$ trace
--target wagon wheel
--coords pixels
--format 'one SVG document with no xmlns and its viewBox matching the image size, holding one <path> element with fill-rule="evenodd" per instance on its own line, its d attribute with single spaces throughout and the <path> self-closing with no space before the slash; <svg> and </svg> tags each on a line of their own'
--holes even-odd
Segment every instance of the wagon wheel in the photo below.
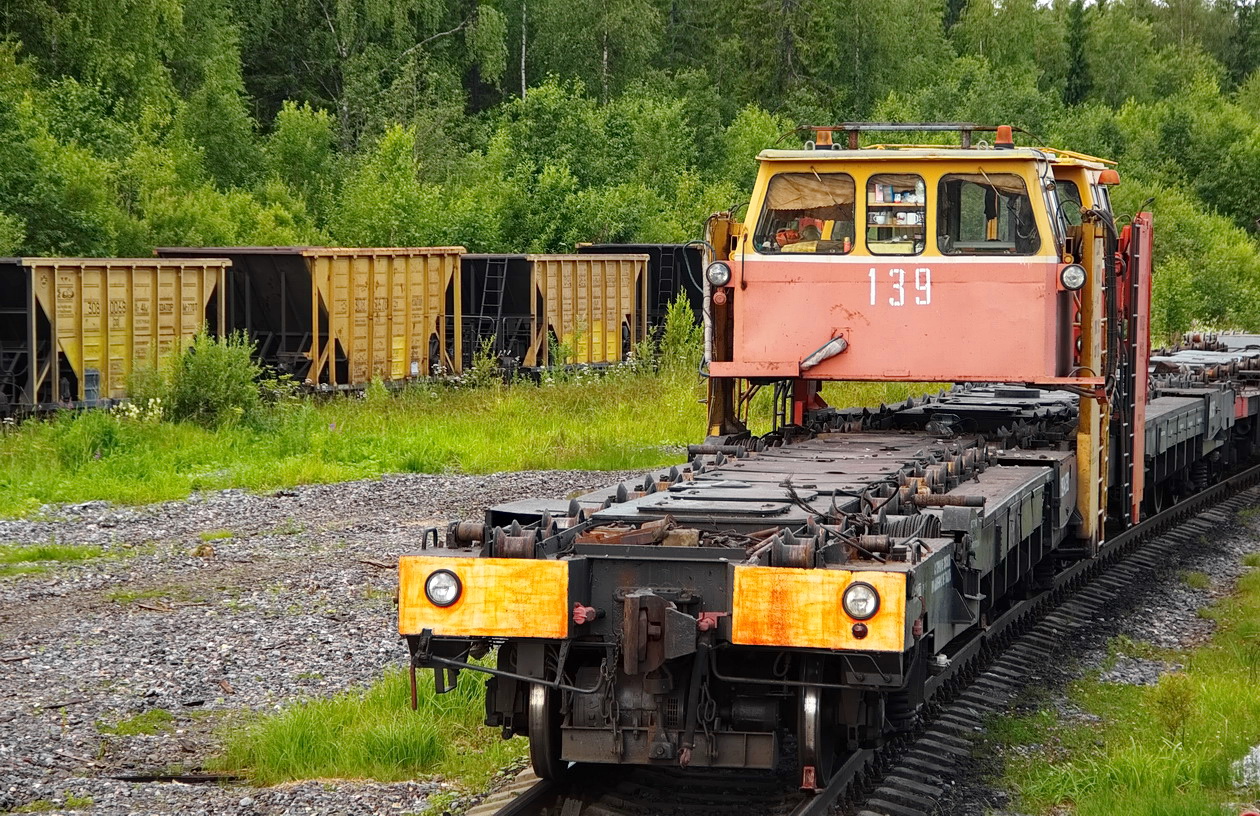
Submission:
<svg viewBox="0 0 1260 816">
<path fill-rule="evenodd" d="M 561 758 L 561 718 L 559 710 L 559 693 L 540 684 L 533 684 L 530 689 L 528 709 L 528 723 L 531 764 L 536 775 L 541 778 L 552 780 L 560 778 L 568 766 Z"/>
<path fill-rule="evenodd" d="M 804 689 L 799 702 L 797 735 L 798 741 L 798 763 L 802 789 L 823 789 L 834 772 L 836 763 L 836 748 L 834 720 L 833 695 L 826 694 L 823 689 L 811 686 Z"/>
</svg>

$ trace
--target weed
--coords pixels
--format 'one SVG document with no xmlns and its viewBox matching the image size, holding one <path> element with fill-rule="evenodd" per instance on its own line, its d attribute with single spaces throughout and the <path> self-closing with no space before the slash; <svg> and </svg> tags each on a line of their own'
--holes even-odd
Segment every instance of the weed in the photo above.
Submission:
<svg viewBox="0 0 1260 816">
<path fill-rule="evenodd" d="M 1157 721 L 1162 725 L 1169 739 L 1179 743 L 1184 742 L 1186 723 L 1194 714 L 1198 690 L 1190 676 L 1183 672 L 1173 672 L 1161 676 L 1152 693 L 1150 701 Z"/>
<path fill-rule="evenodd" d="M 1143 659 L 1160 659 L 1166 656 L 1166 652 L 1147 641 L 1135 640 L 1126 635 L 1121 634 L 1111 639 L 1108 644 L 1108 656 L 1113 660 L 1120 656 L 1124 656 Z"/>
<path fill-rule="evenodd" d="M 1183 571 L 1180 576 L 1183 582 L 1192 589 L 1201 590 L 1207 589 L 1210 585 L 1210 579 L 1208 575 L 1202 572 L 1194 571 Z"/>
<path fill-rule="evenodd" d="M 12 813 L 38 813 L 47 812 L 57 809 L 57 804 L 51 800 L 45 799 L 37 799 L 15 808 Z"/>
<path fill-rule="evenodd" d="M 1260 553 L 1250 553 L 1245 555 L 1242 562 L 1246 567 L 1260 567 Z M 1256 509 L 1260 510 L 1260 508 Z"/>
<path fill-rule="evenodd" d="M 257 420 L 263 403 L 258 384 L 264 372 L 252 358 L 253 345 L 241 332 L 222 339 L 216 339 L 203 330 L 194 337 L 180 355 L 172 355 L 162 369 L 146 371 L 131 383 L 133 402 L 146 405 L 156 401 L 171 418 L 178 421 L 191 421 L 209 428 Z"/>
<path fill-rule="evenodd" d="M 223 529 L 204 531 L 199 534 L 199 539 L 203 542 L 208 542 L 233 538 L 234 534 L 231 530 Z"/>
<path fill-rule="evenodd" d="M 1245 523 L 1249 523 L 1254 520 L 1260 517 L 1260 507 L 1250 507 L 1239 510 L 1236 515 L 1239 520 Z"/>
<path fill-rule="evenodd" d="M 475 388 L 483 388 L 496 386 L 502 384 L 503 373 L 497 356 L 494 350 L 496 337 L 492 335 L 481 339 L 478 349 L 474 352 L 470 368 L 463 374 L 462 379 L 463 384 Z"/>
<path fill-rule="evenodd" d="M 466 671 L 453 691 L 437 696 L 430 683 L 420 687 L 418 711 L 410 711 L 407 673 L 392 670 L 372 687 L 296 704 L 278 713 L 235 724 L 226 734 L 225 754 L 213 763 L 218 768 L 247 773 L 252 780 L 263 785 L 298 779 L 363 778 L 393 781 L 435 772 L 455 777 L 474 787 L 484 786 L 500 767 L 523 755 L 525 741 L 503 741 L 496 731 L 479 725 L 484 713 L 481 681 Z"/>
<path fill-rule="evenodd" d="M 111 590 L 105 594 L 105 598 L 110 601 L 122 605 L 126 605 L 140 601 L 163 599 L 168 601 L 187 602 L 202 600 L 190 588 L 184 585 L 171 585 L 137 589 L 126 589 L 122 588 Z"/>
<path fill-rule="evenodd" d="M 63 806 L 68 809 L 82 809 L 91 807 L 93 803 L 93 799 L 89 796 L 78 796 L 67 793 L 64 797 Z"/>
<path fill-rule="evenodd" d="M 272 530 L 271 534 L 277 536 L 284 536 L 299 535 L 305 531 L 306 526 L 290 516 L 280 525 Z"/>
<path fill-rule="evenodd" d="M 59 545 L 52 541 L 48 544 L 38 545 L 0 545 L 0 577 L 19 575 L 41 574 L 48 571 L 54 563 L 76 562 L 101 557 L 105 554 L 100 547 L 84 545 L 80 546 Z"/>
<path fill-rule="evenodd" d="M 165 709 L 155 708 L 122 720 L 112 725 L 98 722 L 96 726 L 98 731 L 104 734 L 127 737 L 134 736 L 150 736 L 168 731 L 174 720 L 173 714 Z"/>
</svg>

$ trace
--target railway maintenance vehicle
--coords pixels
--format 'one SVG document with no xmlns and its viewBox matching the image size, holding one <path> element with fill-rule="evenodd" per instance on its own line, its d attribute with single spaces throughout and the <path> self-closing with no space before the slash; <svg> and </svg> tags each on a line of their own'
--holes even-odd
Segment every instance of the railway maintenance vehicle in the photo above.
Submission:
<svg viewBox="0 0 1260 816">
<path fill-rule="evenodd" d="M 773 769 L 788 755 L 802 789 L 823 790 L 847 752 L 878 745 L 913 726 L 940 675 L 1010 606 L 1051 586 L 1058 571 L 1097 554 L 1108 538 L 1251 459 L 1257 438 L 1256 348 L 1215 339 L 1152 356 L 1149 331 L 1153 216 L 1115 213 L 1108 191 L 1121 181 L 1111 162 L 1065 150 L 1015 145 L 1011 128 L 955 124 L 852 124 L 815 128 L 803 149 L 764 150 L 745 219 L 721 213 L 708 220 L 704 298 L 708 433 L 687 464 L 565 501 L 526 498 L 491 508 L 481 521 L 457 523 L 399 561 L 399 631 L 410 647 L 412 669 L 431 667 L 438 692 L 452 688 L 461 670 L 486 674 L 486 724 L 529 738 L 532 767 L 541 778 L 560 778 L 573 763 Z M 952 383 L 949 391 L 892 406 L 840 410 L 824 402 L 822 385 L 831 381 Z M 859 145 L 864 134 L 877 131 L 957 132 L 954 145 Z M 774 394 L 774 428 L 760 436 L 749 432 L 749 406 L 762 388 Z"/>
</svg>

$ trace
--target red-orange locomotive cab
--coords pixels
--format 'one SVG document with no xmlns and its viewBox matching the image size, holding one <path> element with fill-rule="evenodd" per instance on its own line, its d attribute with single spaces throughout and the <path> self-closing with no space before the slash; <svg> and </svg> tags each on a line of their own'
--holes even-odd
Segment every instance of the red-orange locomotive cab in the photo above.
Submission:
<svg viewBox="0 0 1260 816">
<path fill-rule="evenodd" d="M 1067 249 L 1066 225 L 1054 183 L 1055 153 L 1029 148 L 995 150 L 926 147 L 899 149 L 764 151 L 748 223 L 727 260 L 731 276 L 727 297 L 733 311 L 729 351 L 711 363 L 711 375 L 722 377 L 835 380 L 987 381 L 1094 386 L 1102 380 L 1079 365 L 1073 349 L 1077 304 L 1063 273 L 1076 260 Z M 1084 285 L 1079 267 L 1068 272 L 1068 284 Z"/>
</svg>

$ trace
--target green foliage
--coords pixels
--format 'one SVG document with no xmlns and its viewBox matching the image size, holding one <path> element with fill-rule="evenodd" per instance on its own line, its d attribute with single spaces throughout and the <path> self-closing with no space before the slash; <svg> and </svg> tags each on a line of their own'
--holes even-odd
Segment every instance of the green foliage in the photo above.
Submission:
<svg viewBox="0 0 1260 816">
<path fill-rule="evenodd" d="M 53 564 L 58 563 L 81 561 L 100 557 L 104 554 L 100 547 L 85 545 L 61 545 L 51 542 L 43 545 L 0 545 L 0 577 L 46 572 Z"/>
<path fill-rule="evenodd" d="M 160 371 L 146 373 L 132 382 L 132 400 L 139 403 L 158 400 L 166 416 L 175 421 L 190 421 L 209 428 L 255 421 L 259 418 L 262 402 L 259 387 L 262 371 L 252 358 L 253 345 L 240 333 L 220 340 L 200 331 L 179 355 L 173 355 Z M 110 429 L 107 437 L 100 445 L 111 445 L 117 438 L 117 424 L 103 423 L 100 430 Z"/>
<path fill-rule="evenodd" d="M 697 371 L 704 351 L 703 340 L 703 328 L 697 324 L 690 305 L 685 296 L 680 295 L 669 305 L 660 339 L 661 368 L 665 371 L 676 373 Z"/>
<path fill-rule="evenodd" d="M 293 705 L 274 715 L 262 715 L 244 723 L 234 723 L 226 733 L 226 751 L 215 767 L 246 772 L 255 783 L 270 784 L 299 779 L 372 779 L 395 782 L 437 772 L 477 789 L 482 788 L 503 766 L 524 755 L 525 740 L 504 741 L 497 731 L 480 725 L 484 716 L 483 687 L 473 672 L 464 672 L 454 690 L 437 696 L 430 681 L 418 686 L 418 711 L 411 711 L 408 675 L 402 671 L 389 671 L 380 681 L 365 689 L 345 692 L 329 699 L 314 699 Z"/>
<path fill-rule="evenodd" d="M 96 726 L 98 731 L 104 734 L 119 736 L 150 736 L 166 732 L 171 728 L 175 718 L 170 711 L 158 707 L 121 720 L 113 724 L 109 724 L 98 722 Z"/>
<path fill-rule="evenodd" d="M 1116 159 L 1125 182 L 1116 199 L 1130 213 L 1147 197 L 1156 197 L 1156 331 L 1175 333 L 1195 323 L 1260 330 L 1260 245 L 1260 14 L 1255 4 L 1181 0 L 1175 3 L 1006 0 L 670 0 L 337 0 L 128 0 L 30 0 L 0 10 L 0 254 L 149 255 L 156 245 L 462 245 L 476 251 L 569 251 L 580 241 L 676 242 L 697 238 L 708 214 L 747 202 L 757 154 L 805 122 L 926 119 L 1018 124 L 1052 144 Z"/>
</svg>

